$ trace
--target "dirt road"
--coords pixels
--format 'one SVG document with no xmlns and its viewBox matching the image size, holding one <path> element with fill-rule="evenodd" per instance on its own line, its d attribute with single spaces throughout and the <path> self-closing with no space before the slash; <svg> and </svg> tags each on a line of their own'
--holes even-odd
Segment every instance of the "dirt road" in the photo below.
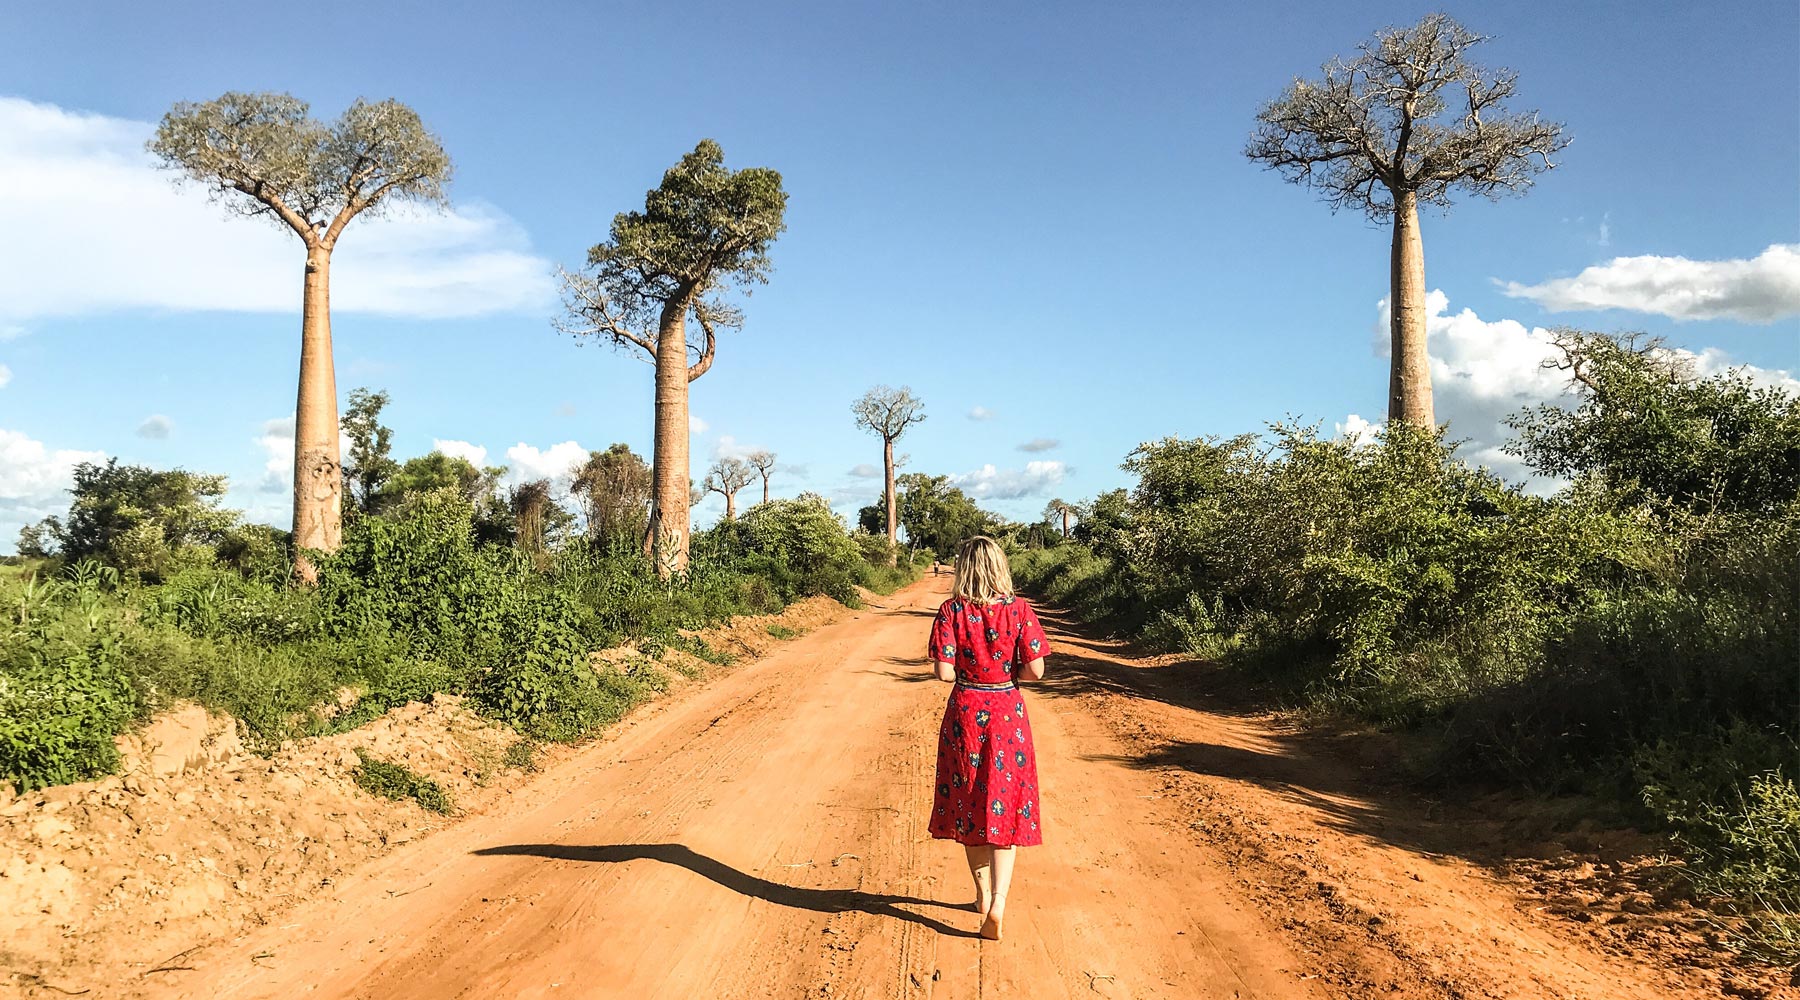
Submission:
<svg viewBox="0 0 1800 1000">
<path fill-rule="evenodd" d="M 1531 916 L 1505 888 L 1469 866 L 1358 824 L 1353 768 L 1283 755 L 1253 724 L 1164 696 L 1107 647 L 1053 630 L 1052 676 L 1029 695 L 1043 768 L 1046 846 L 1023 852 L 1003 944 L 980 941 L 961 850 L 926 836 L 935 728 L 948 689 L 930 680 L 921 659 L 925 632 L 946 581 L 929 578 L 859 615 L 821 629 L 708 685 L 635 714 L 618 733 L 540 775 L 503 810 L 488 811 L 386 857 L 257 931 L 183 957 L 190 970 L 159 973 L 137 996 L 446 998 L 981 997 L 1287 998 L 1352 996 L 1590 998 L 1670 996 L 1658 970 L 1582 947 Z M 1306 795 L 1295 772 L 1324 767 Z"/>
</svg>

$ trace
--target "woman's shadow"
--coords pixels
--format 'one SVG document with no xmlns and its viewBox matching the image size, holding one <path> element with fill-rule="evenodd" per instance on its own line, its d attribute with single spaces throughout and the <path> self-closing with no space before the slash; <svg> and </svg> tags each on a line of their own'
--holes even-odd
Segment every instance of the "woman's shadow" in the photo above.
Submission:
<svg viewBox="0 0 1800 1000">
<path fill-rule="evenodd" d="M 479 849 L 471 853 L 486 856 L 532 856 L 582 862 L 621 863 L 644 858 L 682 867 L 740 894 L 752 896 L 780 905 L 824 913 L 861 912 L 913 922 L 947 936 L 977 938 L 977 932 L 956 929 L 934 919 L 899 908 L 902 904 L 962 909 L 958 905 L 912 897 L 872 893 L 848 889 L 814 889 L 785 885 L 745 873 L 678 843 L 589 846 L 550 844 L 514 844 Z"/>
</svg>

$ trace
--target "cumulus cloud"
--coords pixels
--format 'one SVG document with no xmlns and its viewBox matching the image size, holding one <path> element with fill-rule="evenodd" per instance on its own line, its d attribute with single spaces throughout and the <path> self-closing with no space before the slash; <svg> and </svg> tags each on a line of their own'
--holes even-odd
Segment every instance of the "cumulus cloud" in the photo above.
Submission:
<svg viewBox="0 0 1800 1000">
<path fill-rule="evenodd" d="M 486 466 L 488 451 L 485 447 L 465 441 L 450 439 L 433 439 L 433 450 L 453 458 L 463 458 L 479 469 Z"/>
<path fill-rule="evenodd" d="M 1677 256 L 1618 257 L 1607 263 L 1589 267 L 1573 277 L 1552 279 L 1532 286 L 1506 281 L 1501 285 L 1506 295 L 1529 299 L 1552 311 L 1621 309 L 1667 316 L 1677 320 L 1730 319 L 1763 325 L 1800 314 L 1800 244 L 1774 244 L 1755 258 L 1700 262 Z"/>
<path fill-rule="evenodd" d="M 702 434 L 706 432 L 709 426 L 707 422 L 697 416 L 690 414 L 689 421 L 690 433 L 695 434 Z"/>
<path fill-rule="evenodd" d="M 291 495 L 293 479 L 295 420 L 292 415 L 266 420 L 254 441 L 264 456 L 263 475 L 254 489 L 259 493 Z M 339 439 L 339 456 L 348 456 L 351 446 L 350 438 L 340 430 Z"/>
<path fill-rule="evenodd" d="M 951 476 L 951 482 L 975 498 L 997 500 L 1014 499 L 1045 494 L 1064 480 L 1068 470 L 1063 462 L 1050 460 L 1029 461 L 1023 469 L 1000 469 L 990 463 L 974 471 Z"/>
<path fill-rule="evenodd" d="M 973 420 L 982 421 L 989 420 L 996 416 L 995 412 L 983 406 L 977 405 L 970 410 L 967 415 L 969 419 Z"/>
<path fill-rule="evenodd" d="M 102 463 L 108 458 L 105 452 L 71 449 L 54 449 L 20 431 L 0 429 L 0 548 L 10 550 L 20 528 L 48 516 L 67 514 L 74 467 L 83 462 Z"/>
<path fill-rule="evenodd" d="M 1060 445 L 1060 441 L 1056 439 L 1044 438 L 1039 437 L 1018 445 L 1019 452 L 1036 453 L 1054 449 Z"/>
<path fill-rule="evenodd" d="M 1465 439 L 1464 456 L 1506 477 L 1540 489 L 1552 484 L 1535 476 L 1523 463 L 1500 450 L 1513 433 L 1502 423 L 1505 417 L 1527 406 L 1564 399 L 1567 388 L 1567 373 L 1543 365 L 1560 356 L 1552 346 L 1550 330 L 1540 327 L 1529 328 L 1512 319 L 1484 320 L 1469 308 L 1451 315 L 1446 294 L 1436 289 L 1427 296 L 1427 325 L 1433 393 L 1437 420 L 1448 423 L 1450 439 Z M 1713 348 L 1699 352 L 1671 349 L 1692 361 L 1698 374 L 1707 375 L 1734 368 L 1762 384 L 1800 391 L 1800 384 L 1786 371 L 1731 364 L 1727 356 Z M 1389 356 L 1389 307 L 1386 299 L 1379 302 L 1374 352 L 1383 357 Z M 1353 414 L 1338 426 L 1339 433 L 1367 434 L 1380 426 Z"/>
<path fill-rule="evenodd" d="M 1336 438 L 1349 440 L 1353 444 L 1360 447 L 1373 443 L 1383 424 L 1378 422 L 1373 423 L 1352 412 L 1344 421 L 1335 424 Z"/>
<path fill-rule="evenodd" d="M 136 431 L 137 436 L 148 439 L 161 440 L 170 438 L 173 428 L 173 421 L 165 415 L 152 415 L 143 421 L 138 427 Z"/>
<path fill-rule="evenodd" d="M 176 174 L 158 168 L 143 147 L 155 127 L 150 123 L 78 112 L 0 96 L 0 231 L 32 234 L 31 238 L 0 242 L 0 331 L 22 331 L 25 320 L 127 309 L 298 312 L 301 292 L 301 246 L 294 235 L 260 219 L 237 218 L 194 185 L 175 183 Z M 498 210 L 475 201 L 442 213 L 397 205 L 386 217 L 354 221 L 334 258 L 331 301 L 335 311 L 433 318 L 550 310 L 557 301 L 550 262 L 532 253 L 524 230 Z"/>
<path fill-rule="evenodd" d="M 860 478 L 876 478 L 884 475 L 883 468 L 867 463 L 862 463 L 849 470 L 849 475 Z"/>
<path fill-rule="evenodd" d="M 755 446 L 744 444 L 738 441 L 732 435 L 721 435 L 716 441 L 712 452 L 715 459 L 732 458 L 744 459 L 761 448 Z"/>
<path fill-rule="evenodd" d="M 513 486 L 540 479 L 548 479 L 558 486 L 567 486 L 574 468 L 588 458 L 589 452 L 572 439 L 543 449 L 521 442 L 507 449 L 508 471 L 502 480 L 506 485 Z"/>
</svg>

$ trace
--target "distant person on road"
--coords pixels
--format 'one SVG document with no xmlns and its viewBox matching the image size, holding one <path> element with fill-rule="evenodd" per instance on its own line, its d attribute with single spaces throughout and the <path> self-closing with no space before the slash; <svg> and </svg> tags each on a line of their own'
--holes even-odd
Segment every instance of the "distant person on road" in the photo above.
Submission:
<svg viewBox="0 0 1800 1000">
<path fill-rule="evenodd" d="M 976 890 L 975 910 L 982 915 L 981 936 L 990 940 L 1001 940 L 1005 908 L 1018 847 L 1042 844 L 1036 755 L 1023 697 L 1016 679 L 1042 680 L 1049 643 L 1031 605 L 1014 594 L 1007 557 L 995 539 L 979 535 L 962 544 L 955 563 L 953 595 L 940 606 L 930 634 L 930 656 L 938 680 L 955 683 L 940 726 L 935 792 L 929 829 L 933 837 L 962 843 Z"/>
</svg>

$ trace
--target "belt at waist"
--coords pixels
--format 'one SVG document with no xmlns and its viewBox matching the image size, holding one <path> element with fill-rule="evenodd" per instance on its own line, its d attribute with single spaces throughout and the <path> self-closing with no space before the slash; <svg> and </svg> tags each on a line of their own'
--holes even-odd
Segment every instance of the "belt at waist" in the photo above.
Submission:
<svg viewBox="0 0 1800 1000">
<path fill-rule="evenodd" d="M 957 687 L 980 691 L 1003 691 L 1016 689 L 1016 684 L 1012 681 L 990 684 L 985 684 L 966 681 L 960 679 L 955 682 Z"/>
</svg>

